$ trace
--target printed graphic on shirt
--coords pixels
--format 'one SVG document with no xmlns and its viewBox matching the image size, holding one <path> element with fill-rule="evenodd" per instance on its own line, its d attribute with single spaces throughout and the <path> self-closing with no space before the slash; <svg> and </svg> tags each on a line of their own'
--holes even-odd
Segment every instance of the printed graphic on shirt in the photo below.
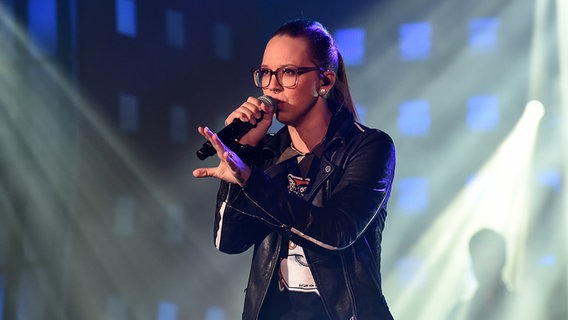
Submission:
<svg viewBox="0 0 568 320">
<path fill-rule="evenodd" d="M 281 292 L 285 289 L 290 291 L 301 292 L 311 292 L 319 294 L 318 290 L 304 254 L 303 248 L 290 241 L 289 244 L 289 250 L 288 257 L 280 260 L 279 277 L 279 288 Z"/>
<path fill-rule="evenodd" d="M 288 174 L 288 188 L 289 192 L 293 193 L 301 197 L 305 194 L 309 185 L 310 179 L 308 178 L 304 178 L 306 179 L 290 174 Z"/>
<path fill-rule="evenodd" d="M 302 247 L 291 241 L 290 240 L 288 248 L 288 258 L 280 258 L 279 279 L 279 287 L 280 291 L 286 289 L 290 291 L 301 292 L 313 292 L 319 294 L 313 277 L 310 270 Z M 308 178 L 305 179 L 288 173 L 288 188 L 289 192 L 300 196 L 304 195 L 309 185 L 310 179 Z"/>
</svg>

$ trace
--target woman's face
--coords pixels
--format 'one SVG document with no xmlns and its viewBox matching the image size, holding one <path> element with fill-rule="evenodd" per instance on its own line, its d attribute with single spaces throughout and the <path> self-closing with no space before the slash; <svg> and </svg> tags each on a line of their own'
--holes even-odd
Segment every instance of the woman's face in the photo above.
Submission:
<svg viewBox="0 0 568 320">
<path fill-rule="evenodd" d="M 275 76 L 273 76 L 268 87 L 263 89 L 264 94 L 268 95 L 278 100 L 278 106 L 277 119 L 284 124 L 292 126 L 297 126 L 314 117 L 321 116 L 319 112 L 327 112 L 327 107 L 323 99 L 318 99 L 318 91 L 321 85 L 320 71 L 315 70 L 298 75 L 297 87 L 291 88 L 286 88 L 281 86 L 277 81 Z M 308 44 L 306 40 L 302 38 L 295 38 L 285 35 L 273 37 L 267 44 L 265 50 L 262 63 L 262 67 L 274 71 L 279 68 L 285 66 L 308 67 L 316 67 L 310 58 L 310 52 Z"/>
</svg>

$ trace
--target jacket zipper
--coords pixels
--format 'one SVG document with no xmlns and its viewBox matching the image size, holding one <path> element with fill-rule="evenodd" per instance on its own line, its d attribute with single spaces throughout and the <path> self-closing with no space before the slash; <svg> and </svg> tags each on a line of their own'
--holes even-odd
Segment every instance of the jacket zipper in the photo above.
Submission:
<svg viewBox="0 0 568 320">
<path fill-rule="evenodd" d="M 350 319 L 357 319 L 357 312 L 355 302 L 355 298 L 354 296 L 350 278 L 346 271 L 343 255 L 341 252 L 340 257 L 342 266 L 342 270 L 344 275 L 345 281 L 349 294 L 351 305 L 352 315 Z"/>
</svg>

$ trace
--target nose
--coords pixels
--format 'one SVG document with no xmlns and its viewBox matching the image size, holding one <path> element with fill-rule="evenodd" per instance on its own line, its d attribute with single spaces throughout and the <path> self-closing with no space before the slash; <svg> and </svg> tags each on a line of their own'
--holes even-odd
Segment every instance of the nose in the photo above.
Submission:
<svg viewBox="0 0 568 320">
<path fill-rule="evenodd" d="M 272 91 L 272 92 L 281 90 L 282 88 L 282 87 L 278 78 L 277 73 L 278 72 L 271 72 L 270 77 L 269 85 L 265 88 L 268 90 Z M 274 77 L 274 79 L 271 78 Z"/>
</svg>

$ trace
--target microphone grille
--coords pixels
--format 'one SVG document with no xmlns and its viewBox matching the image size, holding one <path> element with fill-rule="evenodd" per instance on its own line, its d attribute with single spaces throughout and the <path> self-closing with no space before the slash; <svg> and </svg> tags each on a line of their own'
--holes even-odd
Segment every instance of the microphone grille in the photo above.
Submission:
<svg viewBox="0 0 568 320">
<path fill-rule="evenodd" d="M 277 105 L 276 101 L 271 97 L 267 95 L 263 95 L 263 96 L 258 97 L 258 101 L 259 100 L 269 106 L 274 107 Z"/>
</svg>

